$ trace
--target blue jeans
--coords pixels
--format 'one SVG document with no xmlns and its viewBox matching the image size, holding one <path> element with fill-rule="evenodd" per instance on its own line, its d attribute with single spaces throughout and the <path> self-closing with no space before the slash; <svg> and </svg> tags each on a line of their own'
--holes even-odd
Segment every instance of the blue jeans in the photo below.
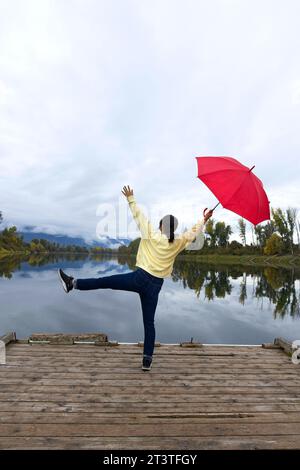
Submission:
<svg viewBox="0 0 300 470">
<path fill-rule="evenodd" d="M 110 289 L 130 291 L 138 293 L 140 297 L 143 315 L 144 333 L 144 355 L 152 357 L 155 343 L 155 333 L 154 318 L 158 300 L 159 293 L 165 279 L 156 277 L 141 268 L 137 268 L 136 270 L 125 274 L 120 274 L 97 278 L 81 279 L 76 279 L 76 289 L 82 290 L 103 289 L 111 288 Z"/>
</svg>

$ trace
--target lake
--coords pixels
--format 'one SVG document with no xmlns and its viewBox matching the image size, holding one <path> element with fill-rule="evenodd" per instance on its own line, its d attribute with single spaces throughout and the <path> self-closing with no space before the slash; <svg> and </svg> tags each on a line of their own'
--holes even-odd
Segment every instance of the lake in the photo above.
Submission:
<svg viewBox="0 0 300 470">
<path fill-rule="evenodd" d="M 193 339 L 202 343 L 257 344 L 264 342 L 273 342 L 274 338 L 280 336 L 289 340 L 300 339 L 300 270 L 268 267 L 236 266 L 228 265 L 216 266 L 177 258 L 171 278 L 165 280 L 160 294 L 156 315 L 156 341 L 167 343 L 177 343 Z M 57 276 L 57 270 L 60 266 L 69 274 L 78 278 L 103 276 L 128 272 L 134 268 L 134 259 L 108 255 L 92 258 L 72 255 L 61 257 L 49 256 L 45 257 L 37 256 L 24 260 L 10 258 L 0 262 L 0 335 L 10 331 L 16 331 L 18 338 L 24 338 L 32 333 L 43 332 L 53 333 L 60 332 L 68 333 L 105 332 L 111 340 L 116 340 L 120 342 L 135 342 L 143 340 L 142 313 L 138 294 L 130 292 L 108 290 L 80 291 L 64 292 Z"/>
</svg>

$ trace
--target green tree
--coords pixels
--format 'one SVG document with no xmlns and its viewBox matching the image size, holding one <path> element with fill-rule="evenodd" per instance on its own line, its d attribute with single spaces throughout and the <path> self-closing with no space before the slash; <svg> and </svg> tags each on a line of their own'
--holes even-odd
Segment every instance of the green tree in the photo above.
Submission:
<svg viewBox="0 0 300 470">
<path fill-rule="evenodd" d="M 4 248 L 4 249 L 9 251 L 11 250 L 22 251 L 24 247 L 23 239 L 17 233 L 17 227 L 13 226 L 9 228 L 5 228 L 0 234 L 0 247 Z"/>
<path fill-rule="evenodd" d="M 216 246 L 216 234 L 214 224 L 214 219 L 210 218 L 205 225 L 205 232 L 209 237 L 209 246 L 213 248 Z"/>
<path fill-rule="evenodd" d="M 262 225 L 256 225 L 254 228 L 254 230 L 257 242 L 257 244 L 261 249 L 264 245 L 265 238 L 264 234 L 264 230 Z"/>
<path fill-rule="evenodd" d="M 239 218 L 238 221 L 239 235 L 241 239 L 244 246 L 246 246 L 246 223 L 244 219 L 243 218 Z"/>
<path fill-rule="evenodd" d="M 278 209 L 272 209 L 272 215 L 274 222 L 277 233 L 278 232 L 282 239 L 284 246 L 284 250 L 288 251 L 290 248 L 290 230 L 289 223 L 287 218 L 287 214 L 285 214 L 281 208 L 276 208 Z"/>
<path fill-rule="evenodd" d="M 228 245 L 229 237 L 232 233 L 232 230 L 230 226 L 225 224 L 225 222 L 217 222 L 215 226 L 215 235 L 217 242 L 218 246 L 223 247 L 227 246 Z"/>
<path fill-rule="evenodd" d="M 286 211 L 286 215 L 289 232 L 289 242 L 290 248 L 292 255 L 294 252 L 294 242 L 293 244 L 294 235 L 297 224 L 297 210 L 298 209 L 289 207 Z"/>
<path fill-rule="evenodd" d="M 263 225 L 257 225 L 254 227 L 254 231 L 256 236 L 257 244 L 262 250 L 266 243 L 266 240 L 272 236 L 272 235 L 275 231 L 275 225 L 273 221 L 272 220 Z"/>
<path fill-rule="evenodd" d="M 282 253 L 284 245 L 282 239 L 278 234 L 274 233 L 273 233 L 270 238 L 267 239 L 264 249 L 264 254 L 269 255 L 273 255 Z"/>
</svg>

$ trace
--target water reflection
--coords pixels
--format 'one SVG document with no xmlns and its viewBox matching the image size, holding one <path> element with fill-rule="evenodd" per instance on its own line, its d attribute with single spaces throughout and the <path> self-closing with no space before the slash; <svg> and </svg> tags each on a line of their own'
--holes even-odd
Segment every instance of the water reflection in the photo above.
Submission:
<svg viewBox="0 0 300 470">
<path fill-rule="evenodd" d="M 177 260 L 174 267 L 174 281 L 182 279 L 184 286 L 194 290 L 198 298 L 202 289 L 205 293 L 205 298 L 212 301 L 215 297 L 224 298 L 231 294 L 233 286 L 231 279 L 240 279 L 239 291 L 239 301 L 243 306 L 248 295 L 247 282 L 252 285 L 252 296 L 256 298 L 268 298 L 270 302 L 274 305 L 274 317 L 283 317 L 288 314 L 294 317 L 300 316 L 300 305 L 299 290 L 296 289 L 296 281 L 300 279 L 300 270 L 296 268 L 287 269 L 270 267 L 212 265 L 201 263 Z"/>
<path fill-rule="evenodd" d="M 218 266 L 177 258 L 172 275 L 172 282 L 182 281 L 183 287 L 193 290 L 198 298 L 203 290 L 205 299 L 211 301 L 217 298 L 224 298 L 231 295 L 233 287 L 232 280 L 240 280 L 238 301 L 244 306 L 248 293 L 247 282 L 252 286 L 252 296 L 256 298 L 267 298 L 274 307 L 274 317 L 283 317 L 287 315 L 294 317 L 300 317 L 300 295 L 296 288 L 296 281 L 300 279 L 300 270 L 296 268 L 287 269 L 281 268 L 231 265 L 227 266 L 223 264 Z M 40 268 L 44 266 L 51 267 L 59 266 L 65 262 L 70 266 L 80 266 L 80 263 L 89 259 L 100 264 L 105 262 L 114 260 L 121 266 L 125 266 L 130 270 L 135 268 L 135 257 L 113 256 L 109 254 L 101 254 L 88 257 L 84 254 L 73 254 L 30 255 L 29 257 L 9 257 L 4 260 L 0 261 L 0 277 L 11 279 L 14 271 L 24 270 L 25 266 L 38 267 Z M 109 264 L 105 270 L 101 270 L 99 275 L 110 274 L 111 268 Z M 24 271 L 23 277 L 29 276 Z"/>
<path fill-rule="evenodd" d="M 213 265 L 177 258 L 171 279 L 166 280 L 161 293 L 156 317 L 158 340 L 166 342 L 177 342 L 181 340 L 189 340 L 191 336 L 203 342 L 219 342 L 255 343 L 271 340 L 281 335 L 291 339 L 300 339 L 300 270 L 296 268 L 286 269 L 281 268 L 232 265 Z M 125 292 L 117 294 L 111 290 L 65 295 L 58 283 L 56 269 L 63 265 L 69 273 L 79 277 L 96 277 L 125 272 L 135 269 L 135 257 L 113 256 L 103 254 L 91 257 L 81 254 L 51 255 L 44 256 L 40 255 L 27 258 L 10 257 L 0 261 L 0 330 L 15 330 L 23 335 L 38 331 L 71 331 L 76 332 L 101 330 L 108 334 L 110 338 L 122 341 L 136 341 L 142 339 L 142 328 L 139 297 L 134 294 Z"/>
</svg>

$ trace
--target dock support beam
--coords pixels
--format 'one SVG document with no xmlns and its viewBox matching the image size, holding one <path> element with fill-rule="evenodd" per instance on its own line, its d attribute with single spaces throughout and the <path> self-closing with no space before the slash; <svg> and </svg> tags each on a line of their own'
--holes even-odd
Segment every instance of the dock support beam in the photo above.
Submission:
<svg viewBox="0 0 300 470">
<path fill-rule="evenodd" d="M 15 342 L 16 340 L 16 333 L 14 332 L 10 332 L 0 337 L 0 365 L 2 365 L 6 364 L 6 345 L 10 343 L 11 342 Z"/>
</svg>

